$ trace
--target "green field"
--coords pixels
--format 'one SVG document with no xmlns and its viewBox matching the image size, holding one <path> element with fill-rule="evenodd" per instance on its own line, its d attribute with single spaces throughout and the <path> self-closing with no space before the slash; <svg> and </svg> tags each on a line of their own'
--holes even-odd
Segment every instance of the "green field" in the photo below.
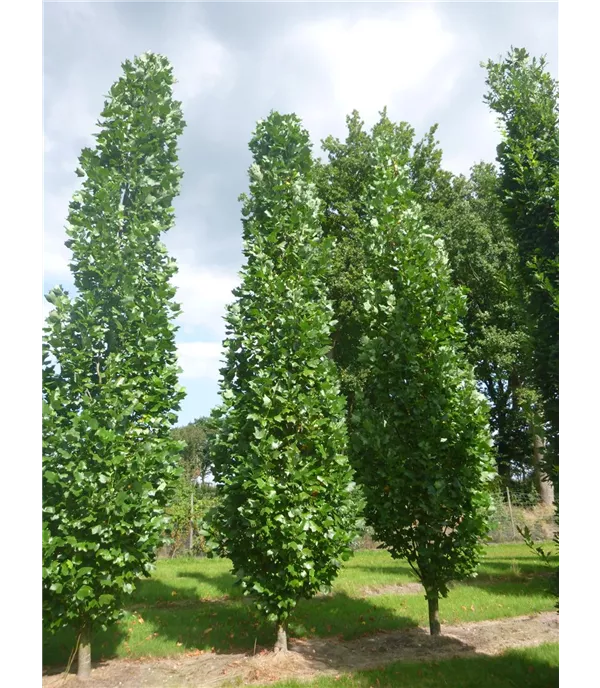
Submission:
<svg viewBox="0 0 600 688">
<path fill-rule="evenodd" d="M 140 582 L 121 621 L 108 631 L 94 633 L 92 645 L 93 659 L 175 655 L 195 650 L 242 651 L 271 646 L 273 642 L 273 625 L 264 622 L 247 599 L 243 598 L 230 573 L 230 562 L 226 560 L 181 558 L 174 560 L 160 560 L 152 578 Z M 290 624 L 290 637 L 337 636 L 349 639 L 376 632 L 427 624 L 427 606 L 422 594 L 399 594 L 395 592 L 365 596 L 365 586 L 371 590 L 416 581 L 405 562 L 393 560 L 387 552 L 377 550 L 359 551 L 344 567 L 330 595 L 301 601 Z M 448 598 L 440 602 L 441 621 L 448 624 L 521 615 L 554 609 L 555 599 L 549 592 L 548 569 L 522 544 L 488 546 L 478 577 L 453 587 Z M 75 641 L 74 632 L 65 630 L 53 635 L 44 635 L 44 665 L 65 665 Z"/>
<path fill-rule="evenodd" d="M 463 688 L 556 688 L 558 684 L 558 671 L 559 655 L 558 644 L 550 643 L 536 647 L 511 650 L 494 657 L 486 656 L 454 659 L 427 663 L 398 662 L 382 668 L 355 672 L 337 677 L 324 677 L 309 682 L 285 681 L 269 684 L 270 688 Z"/>
</svg>

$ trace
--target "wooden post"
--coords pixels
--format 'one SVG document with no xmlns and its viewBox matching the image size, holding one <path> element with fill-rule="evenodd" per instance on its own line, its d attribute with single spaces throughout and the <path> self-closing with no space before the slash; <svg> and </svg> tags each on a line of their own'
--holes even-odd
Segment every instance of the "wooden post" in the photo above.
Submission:
<svg viewBox="0 0 600 688">
<path fill-rule="evenodd" d="M 194 504 L 194 487 L 191 493 L 191 514 L 190 521 L 189 544 L 189 549 L 191 553 L 193 546 L 193 526 Z"/>
<path fill-rule="evenodd" d="M 512 525 L 513 536 L 513 540 L 517 541 L 516 540 L 516 530 L 512 511 L 512 507 L 511 503 L 510 492 L 508 487 L 507 485 L 506 489 L 508 501 L 509 512 Z"/>
</svg>

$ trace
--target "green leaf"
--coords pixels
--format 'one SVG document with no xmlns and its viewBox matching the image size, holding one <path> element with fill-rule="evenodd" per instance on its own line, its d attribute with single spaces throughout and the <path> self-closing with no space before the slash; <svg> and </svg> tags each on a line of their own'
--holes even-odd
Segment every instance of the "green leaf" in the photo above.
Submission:
<svg viewBox="0 0 600 688">
<path fill-rule="evenodd" d="M 74 296 L 57 287 L 46 296 L 54 308 L 43 333 L 42 397 L 43 403 L 43 609 L 44 625 L 52 631 L 85 615 L 95 627 L 113 624 L 133 587 L 129 582 L 147 574 L 166 533 L 165 513 L 171 503 L 177 479 L 178 444 L 170 435 L 184 393 L 177 383 L 175 289 L 171 280 L 177 268 L 160 241 L 162 233 L 173 227 L 173 200 L 178 193 L 181 173 L 177 163 L 177 140 L 184 128 L 180 104 L 172 96 L 174 76 L 166 58 L 150 53 L 126 63 L 101 113 L 94 148 L 83 149 L 76 173 L 82 180 L 68 208 L 67 229 Z M 146 197 L 149 186 L 155 198 Z"/>
<path fill-rule="evenodd" d="M 82 585 L 76 593 L 75 596 L 77 599 L 82 600 L 92 596 L 93 594 L 93 589 L 88 585 Z"/>
<path fill-rule="evenodd" d="M 253 160 L 250 170 L 250 193 L 244 196 L 243 221 L 245 265 L 242 270 L 242 281 L 227 315 L 226 365 L 222 371 L 221 395 L 225 403 L 214 414 L 219 440 L 212 445 L 213 474 L 219 483 L 220 502 L 211 524 L 221 555 L 230 559 L 244 589 L 252 594 L 259 610 L 266 618 L 287 619 L 299 598 L 311 598 L 322 585 L 330 585 L 338 570 L 330 562 L 353 541 L 356 525 L 355 502 L 345 488 L 351 481 L 351 470 L 347 456 L 344 400 L 340 394 L 336 368 L 323 358 L 331 351 L 332 309 L 324 286 L 329 270 L 329 245 L 322 235 L 309 135 L 296 116 L 274 113 L 258 124 L 250 144 Z M 309 519 L 318 524 L 330 519 L 330 534 L 303 526 Z M 327 490 L 316 480 L 316 475 L 322 476 Z"/>
</svg>

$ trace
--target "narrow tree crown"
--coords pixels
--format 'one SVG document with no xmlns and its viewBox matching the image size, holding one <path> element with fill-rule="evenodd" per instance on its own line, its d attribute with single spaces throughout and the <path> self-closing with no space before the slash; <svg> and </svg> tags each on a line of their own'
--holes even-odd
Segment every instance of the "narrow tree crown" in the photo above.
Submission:
<svg viewBox="0 0 600 688">
<path fill-rule="evenodd" d="M 308 135 L 296 116 L 274 113 L 258 124 L 250 145 L 254 160 L 250 170 L 250 195 L 244 198 L 244 251 L 247 261 L 227 317 L 226 363 L 221 384 L 222 406 L 217 414 L 218 431 L 213 447 L 215 479 L 222 484 L 223 501 L 213 517 L 213 535 L 223 553 L 230 557 L 244 590 L 258 599 L 258 604 L 271 619 L 285 620 L 300 597 L 309 597 L 334 580 L 355 532 L 352 473 L 347 460 L 344 400 L 340 395 L 334 363 L 329 357 L 333 314 L 322 282 L 328 253 L 318 222 L 319 203 L 312 180 L 312 162 Z"/>
<path fill-rule="evenodd" d="M 352 454 L 367 501 L 366 515 L 377 535 L 395 557 L 406 557 L 421 579 L 430 598 L 448 594 L 448 581 L 470 575 L 476 564 L 481 538 L 486 532 L 486 512 L 489 502 L 485 482 L 493 476 L 486 404 L 476 388 L 473 373 L 462 352 L 465 336 L 459 320 L 465 313 L 465 297 L 451 283 L 448 263 L 441 239 L 435 237 L 423 223 L 419 207 L 404 201 L 410 173 L 402 163 L 395 138 L 382 128 L 374 133 L 377 164 L 370 202 L 372 228 L 367 300 L 363 307 L 371 314 L 371 329 L 363 339 L 361 357 L 368 369 L 367 381 L 357 397 L 357 408 L 352 419 L 356 446 Z"/>
<path fill-rule="evenodd" d="M 51 291 L 47 298 L 54 306 L 44 331 L 43 366 L 44 616 L 49 625 L 95 621 L 105 624 L 118 616 L 121 596 L 132 591 L 136 578 L 149 572 L 164 529 L 164 509 L 175 472 L 177 444 L 169 436 L 183 394 L 178 385 L 174 318 L 179 309 L 172 300 L 176 292 L 170 281 L 176 269 L 159 237 L 174 224 L 173 202 L 182 174 L 177 164 L 177 139 L 184 127 L 180 104 L 172 99 L 173 74 L 167 59 L 158 55 L 146 54 L 123 64 L 124 75 L 112 87 L 101 116 L 95 149 L 84 148 L 77 173 L 84 181 L 70 204 L 67 232 L 72 253 L 71 269 L 77 293 L 72 299 L 61 287 Z"/>
</svg>

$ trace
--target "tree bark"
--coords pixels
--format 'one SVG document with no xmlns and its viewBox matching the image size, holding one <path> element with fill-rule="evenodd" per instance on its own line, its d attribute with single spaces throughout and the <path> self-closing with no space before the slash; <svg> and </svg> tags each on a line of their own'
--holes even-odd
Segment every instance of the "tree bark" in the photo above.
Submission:
<svg viewBox="0 0 600 688">
<path fill-rule="evenodd" d="M 90 678 L 91 674 L 91 631 L 89 622 L 85 622 L 81 628 L 81 632 L 78 653 L 78 666 L 77 675 L 78 679 L 84 681 Z"/>
<path fill-rule="evenodd" d="M 543 457 L 542 450 L 544 443 L 542 439 L 536 434 L 534 438 L 533 454 L 532 461 L 534 469 L 534 479 L 536 488 L 543 504 L 550 505 L 554 503 L 554 490 L 549 478 L 542 470 L 542 463 Z"/>
<path fill-rule="evenodd" d="M 277 627 L 277 640 L 274 647 L 274 652 L 288 652 L 287 637 L 287 622 L 278 622 Z"/>
<path fill-rule="evenodd" d="M 498 475 L 502 478 L 505 485 L 510 483 L 511 475 L 510 457 L 511 451 L 505 436 L 506 430 L 506 412 L 497 410 L 496 419 L 496 424 L 497 434 L 495 438 L 496 460 Z"/>
<path fill-rule="evenodd" d="M 429 615 L 430 635 L 440 635 L 441 631 L 441 627 L 439 619 L 439 600 L 437 597 L 433 598 L 428 598 Z"/>
</svg>

